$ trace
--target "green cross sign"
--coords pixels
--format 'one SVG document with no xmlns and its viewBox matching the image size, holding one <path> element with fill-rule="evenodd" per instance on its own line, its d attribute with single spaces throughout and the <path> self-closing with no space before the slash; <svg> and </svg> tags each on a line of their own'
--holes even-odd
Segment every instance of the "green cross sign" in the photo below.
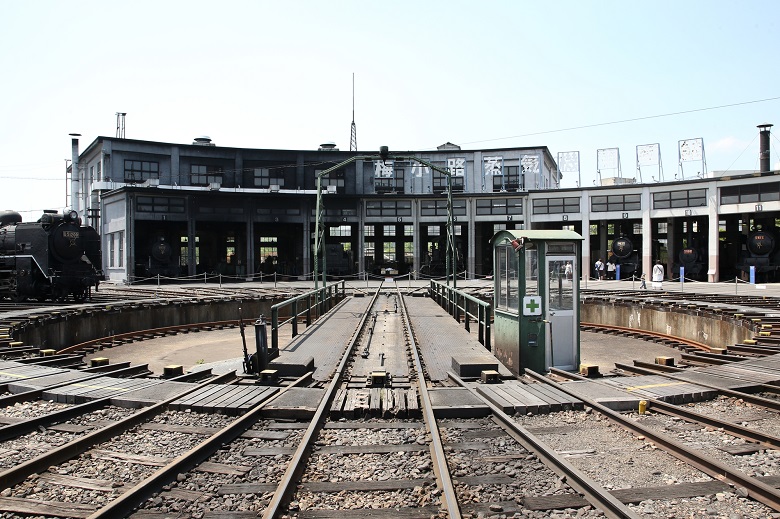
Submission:
<svg viewBox="0 0 780 519">
<path fill-rule="evenodd" d="M 522 305 L 523 315 L 542 315 L 542 305 L 540 296 L 524 296 Z"/>
</svg>

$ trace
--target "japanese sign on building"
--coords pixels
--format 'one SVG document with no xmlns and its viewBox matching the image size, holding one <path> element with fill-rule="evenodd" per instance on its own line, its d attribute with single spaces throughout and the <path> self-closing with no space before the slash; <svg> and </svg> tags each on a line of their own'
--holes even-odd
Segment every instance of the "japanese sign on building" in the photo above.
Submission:
<svg viewBox="0 0 780 519">
<path fill-rule="evenodd" d="M 521 159 L 522 170 L 527 173 L 532 174 L 539 174 L 540 170 L 540 164 L 539 157 L 535 155 L 524 155 Z"/>
<path fill-rule="evenodd" d="M 484 176 L 503 176 L 503 157 L 499 156 L 493 156 L 489 157 L 483 157 L 484 169 Z"/>
<path fill-rule="evenodd" d="M 447 161 L 447 169 L 452 176 L 459 177 L 463 177 L 465 174 L 465 166 L 466 158 L 448 158 Z"/>
<path fill-rule="evenodd" d="M 375 178 L 391 178 L 394 176 L 394 172 L 393 161 L 374 161 L 375 171 Z"/>
</svg>

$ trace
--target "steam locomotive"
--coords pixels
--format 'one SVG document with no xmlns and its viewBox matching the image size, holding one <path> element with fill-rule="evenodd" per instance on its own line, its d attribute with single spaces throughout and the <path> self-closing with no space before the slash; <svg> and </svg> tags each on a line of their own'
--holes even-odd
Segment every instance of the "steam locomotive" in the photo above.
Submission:
<svg viewBox="0 0 780 519">
<path fill-rule="evenodd" d="M 747 238 L 745 250 L 742 251 L 738 260 L 737 269 L 748 274 L 751 267 L 755 267 L 755 271 L 760 281 L 774 281 L 780 268 L 780 251 L 777 249 L 776 230 L 771 230 L 758 229 L 751 232 Z"/>
<path fill-rule="evenodd" d="M 46 211 L 37 222 L 22 223 L 21 214 L 11 211 L 0 212 L 0 296 L 19 302 L 30 298 L 40 300 L 65 300 L 70 296 L 79 303 L 90 296 L 92 287 L 96 289 L 103 278 L 100 237 L 94 228 L 82 224 L 77 212 L 73 211 L 60 214 L 55 211 Z"/>
<path fill-rule="evenodd" d="M 150 241 L 147 248 L 148 254 L 143 264 L 138 264 L 136 270 L 140 277 L 146 277 L 150 278 L 160 276 L 173 278 L 179 276 L 180 271 L 179 264 L 179 256 L 175 254 L 172 246 L 165 236 L 160 235 Z"/>
<path fill-rule="evenodd" d="M 677 278 L 680 274 L 680 267 L 684 267 L 684 275 L 686 279 L 700 280 L 704 280 L 706 275 L 705 262 L 705 258 L 703 250 L 698 247 L 694 246 L 681 249 L 678 255 L 679 262 L 674 264 L 673 269 L 673 275 Z"/>
<path fill-rule="evenodd" d="M 634 249 L 633 241 L 626 235 L 622 235 L 614 240 L 613 239 L 612 248 L 613 257 L 609 260 L 614 262 L 616 265 L 620 265 L 620 275 L 621 279 L 629 278 L 633 275 L 638 275 L 641 268 L 641 256 L 638 251 Z"/>
<path fill-rule="evenodd" d="M 329 243 L 325 245 L 326 263 L 328 275 L 339 276 L 346 276 L 354 273 L 352 251 L 344 249 L 344 244 L 340 243 Z"/>
<path fill-rule="evenodd" d="M 422 258 L 421 265 L 421 274 L 431 276 L 444 276 L 446 272 L 447 255 L 448 251 L 446 235 L 441 235 L 435 242 L 435 246 L 430 249 L 427 255 Z M 452 265 L 454 272 L 460 272 L 465 269 L 464 254 L 464 240 L 459 236 L 455 236 L 454 243 L 455 265 Z"/>
</svg>

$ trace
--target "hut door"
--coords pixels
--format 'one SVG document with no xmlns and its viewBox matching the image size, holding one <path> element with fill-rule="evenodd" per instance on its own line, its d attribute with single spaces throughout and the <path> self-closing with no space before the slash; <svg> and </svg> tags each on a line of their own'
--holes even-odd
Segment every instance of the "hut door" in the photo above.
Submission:
<svg viewBox="0 0 780 519">
<path fill-rule="evenodd" d="M 546 277 L 547 281 L 547 301 L 544 318 L 548 323 L 545 331 L 546 343 L 546 365 L 566 370 L 575 369 L 575 362 L 577 347 L 574 343 L 577 337 L 575 327 L 577 323 L 575 305 L 578 301 L 579 295 L 575 293 L 576 287 L 575 277 L 578 270 L 575 256 L 557 256 L 548 256 Z"/>
</svg>

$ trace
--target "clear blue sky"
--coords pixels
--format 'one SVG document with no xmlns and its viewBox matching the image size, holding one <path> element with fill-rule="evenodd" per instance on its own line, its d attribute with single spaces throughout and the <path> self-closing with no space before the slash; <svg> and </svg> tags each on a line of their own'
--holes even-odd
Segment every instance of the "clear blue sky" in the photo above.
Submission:
<svg viewBox="0 0 780 519">
<path fill-rule="evenodd" d="M 0 209 L 23 210 L 25 219 L 37 218 L 43 208 L 61 208 L 65 202 L 64 159 L 70 158 L 69 132 L 82 133 L 82 150 L 99 135 L 114 136 L 117 111 L 127 112 L 126 137 L 188 144 L 196 135 L 209 135 L 217 145 L 260 148 L 311 149 L 328 140 L 348 150 L 352 105 L 352 73 L 356 75 L 356 117 L 359 150 L 423 150 L 450 141 L 469 149 L 547 145 L 552 153 L 580 150 L 583 185 L 591 185 L 596 177 L 596 149 L 619 147 L 624 177 L 636 176 L 636 145 L 660 143 L 666 181 L 676 174 L 678 140 L 703 137 L 708 171 L 758 169 L 758 123 L 775 123 L 780 137 L 780 78 L 777 36 L 780 32 L 780 2 L 773 1 L 500 1 L 327 1 L 49 1 L 0 0 L 0 183 Z M 648 117 L 772 98 L 773 100 L 664 117 Z M 772 135 L 772 165 L 780 163 L 780 140 Z M 567 131 L 559 130 L 638 118 L 642 120 Z M 577 179 L 568 174 L 562 186 L 572 187 Z"/>
</svg>

